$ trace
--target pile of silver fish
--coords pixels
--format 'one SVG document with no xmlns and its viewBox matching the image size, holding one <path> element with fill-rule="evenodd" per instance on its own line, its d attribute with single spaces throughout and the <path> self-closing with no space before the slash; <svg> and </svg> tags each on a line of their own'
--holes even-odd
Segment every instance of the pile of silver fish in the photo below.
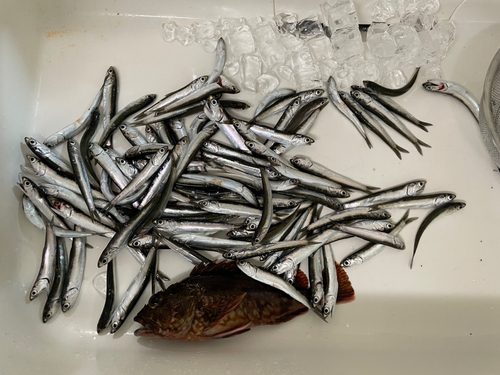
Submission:
<svg viewBox="0 0 500 375">
<path fill-rule="evenodd" d="M 155 95 L 145 95 L 119 110 L 116 106 L 117 79 L 113 68 L 108 69 L 103 83 L 91 105 L 78 120 L 40 142 L 30 136 L 24 139 L 33 154 L 27 156 L 31 167 L 21 166 L 22 207 L 30 222 L 46 232 L 40 269 L 29 295 L 30 301 L 46 291 L 48 295 L 42 318 L 45 323 L 60 309 L 65 313 L 74 306 L 81 290 L 89 236 L 100 236 L 110 239 L 99 259 L 97 267 L 107 267 L 106 300 L 97 325 L 98 333 L 110 327 L 111 334 L 119 330 L 151 279 L 153 295 L 158 288 L 164 289 L 169 279 L 158 267 L 161 248 L 175 252 L 194 265 L 211 262 L 205 252 L 237 261 L 242 271 L 262 282 L 279 288 L 308 307 L 323 319 L 333 314 L 338 291 L 335 261 L 331 243 L 355 236 L 366 240 L 368 244 L 339 262 L 345 268 L 366 262 L 387 247 L 403 251 L 405 244 L 397 235 L 415 218 L 409 217 L 409 209 L 431 208 L 431 213 L 424 221 L 415 241 L 414 253 L 423 231 L 436 217 L 462 209 L 466 203 L 455 201 L 453 193 L 423 194 L 426 180 L 411 181 L 385 190 L 363 184 L 333 171 L 317 162 L 302 156 L 286 157 L 285 153 L 299 146 L 311 145 L 315 141 L 307 133 L 328 101 L 322 89 L 299 92 L 288 89 L 279 89 L 267 95 L 257 106 L 252 120 L 242 120 L 234 110 L 248 108 L 246 103 L 225 98 L 240 91 L 221 74 L 225 61 L 225 47 L 222 38 L 218 44 L 216 65 L 213 74 L 199 78 L 154 103 Z M 140 264 L 139 272 L 119 301 L 115 301 L 115 258 L 123 251 L 131 252 Z M 301 263 L 307 260 L 310 280 L 310 299 L 304 299 L 292 285 Z M 281 113 L 275 127 L 260 125 L 259 120 Z M 114 146 L 120 133 L 130 145 L 124 152 Z M 390 221 L 390 210 L 407 210 L 397 223 Z M 229 145 L 211 139 L 217 132 L 227 137 Z M 61 158 L 57 148 L 67 146 L 69 162 Z M 189 127 L 184 124 L 187 115 L 195 115 Z M 65 238 L 72 241 L 69 256 L 65 245 Z"/>
</svg>

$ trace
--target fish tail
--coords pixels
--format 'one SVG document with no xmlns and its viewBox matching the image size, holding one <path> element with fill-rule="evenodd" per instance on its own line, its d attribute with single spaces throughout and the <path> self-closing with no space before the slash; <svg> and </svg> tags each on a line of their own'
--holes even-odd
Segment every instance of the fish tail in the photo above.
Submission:
<svg viewBox="0 0 500 375">
<path fill-rule="evenodd" d="M 431 148 L 431 146 L 420 140 L 417 140 L 418 144 L 424 147 Z"/>
<path fill-rule="evenodd" d="M 419 121 L 418 120 L 418 124 L 421 126 L 427 127 L 429 126 L 433 126 L 433 124 L 427 122 Z"/>
<path fill-rule="evenodd" d="M 423 155 L 423 153 L 419 143 L 418 140 L 417 141 L 413 143 L 415 147 L 420 154 L 421 155 Z"/>
<path fill-rule="evenodd" d="M 100 218 L 98 214 L 94 208 L 93 210 L 89 210 L 89 215 L 93 223 L 100 222 Z"/>
<path fill-rule="evenodd" d="M 367 144 L 370 149 L 374 147 L 373 146 L 366 133 L 365 133 L 363 137 L 365 140 Z"/>
<path fill-rule="evenodd" d="M 405 153 L 409 153 L 409 151 L 398 145 L 396 145 L 397 150 L 399 150 L 401 152 Z"/>
<path fill-rule="evenodd" d="M 106 205 L 103 209 L 103 214 L 106 215 L 108 214 L 110 210 L 114 207 L 114 203 L 112 202 L 110 202 L 110 203 Z"/>
<path fill-rule="evenodd" d="M 414 124 L 422 130 L 426 132 L 428 132 L 428 129 L 424 126 L 420 124 Z"/>
</svg>

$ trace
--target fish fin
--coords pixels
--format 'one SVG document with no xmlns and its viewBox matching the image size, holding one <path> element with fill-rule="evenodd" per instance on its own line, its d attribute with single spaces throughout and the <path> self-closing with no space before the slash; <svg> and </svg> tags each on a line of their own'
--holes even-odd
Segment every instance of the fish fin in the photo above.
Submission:
<svg viewBox="0 0 500 375">
<path fill-rule="evenodd" d="M 235 327 L 227 331 L 219 333 L 215 335 L 211 336 L 211 338 L 215 339 L 226 338 L 241 334 L 246 332 L 250 330 L 252 325 L 252 322 L 248 322 L 247 324 L 241 326 Z"/>
<path fill-rule="evenodd" d="M 397 150 L 399 150 L 401 152 L 405 153 L 409 153 L 409 151 L 398 145 L 396 145 Z"/>
<path fill-rule="evenodd" d="M 418 144 L 424 147 L 431 148 L 431 146 L 420 140 L 418 140 Z"/>
<path fill-rule="evenodd" d="M 294 283 L 294 287 L 298 290 L 303 294 L 305 295 L 306 291 L 308 290 L 309 284 L 308 277 L 299 269 L 296 277 Z"/>
<path fill-rule="evenodd" d="M 381 187 L 367 186 L 366 187 L 367 191 L 365 192 L 371 193 L 372 190 L 379 190 L 380 188 Z"/>
<path fill-rule="evenodd" d="M 412 217 L 410 218 L 409 218 L 405 220 L 406 224 L 408 224 L 412 222 L 417 220 L 419 218 L 417 217 Z"/>
<path fill-rule="evenodd" d="M 221 294 L 217 295 L 202 296 L 201 300 L 204 306 L 201 317 L 204 322 L 205 326 L 205 330 L 212 328 L 222 319 L 228 314 L 236 308 L 237 308 L 244 298 L 245 298 L 247 294 L 246 292 L 239 295 L 225 295 Z"/>
<path fill-rule="evenodd" d="M 417 139 L 417 142 L 414 143 L 415 148 L 416 148 L 420 155 L 423 155 L 423 153 L 419 143 Z"/>
<path fill-rule="evenodd" d="M 399 150 L 395 148 L 391 148 L 396 155 L 401 161 L 402 159 L 402 158 L 401 154 Z"/>
<path fill-rule="evenodd" d="M 367 135 L 365 133 L 365 136 L 363 137 L 369 148 L 372 149 L 373 147 L 373 146 Z"/>
<path fill-rule="evenodd" d="M 337 300 L 338 303 L 344 303 L 353 301 L 355 298 L 355 293 L 348 276 L 344 269 L 336 262 L 335 262 L 339 286 Z"/>
<path fill-rule="evenodd" d="M 428 132 L 428 130 L 425 126 L 418 124 L 414 124 L 422 130 L 426 132 Z"/>
<path fill-rule="evenodd" d="M 433 126 L 433 124 L 421 121 L 419 121 L 419 125 L 426 127 L 431 126 Z"/>
<path fill-rule="evenodd" d="M 226 274 L 242 273 L 237 266 L 236 262 L 228 261 L 223 261 L 218 263 L 215 261 L 207 264 L 202 263 L 197 266 L 191 271 L 190 276 L 203 275 Z"/>
</svg>

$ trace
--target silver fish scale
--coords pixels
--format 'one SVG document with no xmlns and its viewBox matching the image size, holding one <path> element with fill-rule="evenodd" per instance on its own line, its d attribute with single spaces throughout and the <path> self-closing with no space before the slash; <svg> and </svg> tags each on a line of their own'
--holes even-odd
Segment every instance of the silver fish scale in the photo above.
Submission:
<svg viewBox="0 0 500 375">
<path fill-rule="evenodd" d="M 485 80 L 483 96 L 481 102 L 479 118 L 479 124 L 482 140 L 490 156 L 495 163 L 497 167 L 500 167 L 500 144 L 495 145 L 489 128 L 494 128 L 500 138 L 500 49 L 493 59 L 487 73 Z"/>
</svg>

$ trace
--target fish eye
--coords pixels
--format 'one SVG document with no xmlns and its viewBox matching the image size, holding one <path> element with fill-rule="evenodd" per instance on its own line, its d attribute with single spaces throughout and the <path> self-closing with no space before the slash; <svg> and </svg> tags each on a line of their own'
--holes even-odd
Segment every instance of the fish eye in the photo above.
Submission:
<svg viewBox="0 0 500 375">
<path fill-rule="evenodd" d="M 156 307 L 160 304 L 162 300 L 162 296 L 158 294 L 155 294 L 149 299 L 148 304 L 149 307 L 154 309 Z"/>
<path fill-rule="evenodd" d="M 340 194 L 345 197 L 346 195 L 347 197 L 347 192 L 343 191 L 342 190 Z"/>
<path fill-rule="evenodd" d="M 70 308 L 70 304 L 66 302 L 65 304 L 64 302 L 63 308 L 66 310 Z"/>
<path fill-rule="evenodd" d="M 393 224 L 389 223 L 388 222 L 386 226 L 388 229 L 392 229 L 394 227 Z"/>
<path fill-rule="evenodd" d="M 293 201 L 288 201 L 287 204 L 288 206 L 293 207 L 295 206 L 295 202 Z"/>
<path fill-rule="evenodd" d="M 213 99 L 212 98 L 211 103 L 213 106 L 217 105 L 217 100 Z"/>
<path fill-rule="evenodd" d="M 120 164 L 125 165 L 126 163 L 124 159 L 119 159 Z"/>
<path fill-rule="evenodd" d="M 45 316 L 45 317 L 47 320 L 51 318 L 52 316 L 52 312 L 48 312 Z"/>
<path fill-rule="evenodd" d="M 331 310 L 327 307 L 326 306 L 323 310 L 324 315 L 328 315 L 330 311 Z"/>
<path fill-rule="evenodd" d="M 159 225 L 163 225 L 164 223 L 165 222 L 161 219 L 159 220 L 157 220 L 157 224 Z"/>
<path fill-rule="evenodd" d="M 254 223 L 253 223 L 248 226 L 250 230 L 255 230 L 257 227 L 258 226 Z"/>
<path fill-rule="evenodd" d="M 322 94 L 321 90 L 316 90 L 315 93 L 318 97 L 319 96 Z"/>
<path fill-rule="evenodd" d="M 300 104 L 300 100 L 296 100 L 294 103 L 295 106 L 298 106 Z"/>
<path fill-rule="evenodd" d="M 36 160 L 34 157 L 30 157 L 30 161 L 33 162 L 37 161 Z"/>
<path fill-rule="evenodd" d="M 36 141 L 34 140 L 30 140 L 30 144 L 33 145 L 37 144 L 36 143 Z"/>
<path fill-rule="evenodd" d="M 160 154 L 165 152 L 165 148 L 160 148 L 159 151 Z"/>
<path fill-rule="evenodd" d="M 106 265 L 108 261 L 107 262 L 107 258 L 103 258 L 101 262 L 104 266 L 105 263 Z"/>
<path fill-rule="evenodd" d="M 316 304 L 318 304 L 320 300 L 319 299 L 317 296 L 315 297 L 314 298 L 313 303 Z"/>
<path fill-rule="evenodd" d="M 121 125 L 120 128 L 122 130 L 126 130 L 127 126 L 125 125 Z"/>
<path fill-rule="evenodd" d="M 31 183 L 29 181 L 25 181 L 24 184 L 26 186 L 31 186 Z"/>
<path fill-rule="evenodd" d="M 119 328 L 118 327 L 118 322 L 113 322 L 112 324 L 112 328 L 115 329 Z"/>
<path fill-rule="evenodd" d="M 256 243 L 260 243 L 261 240 L 259 238 L 255 238 L 254 241 Z"/>
<path fill-rule="evenodd" d="M 141 242 L 137 240 L 133 242 L 133 246 L 135 247 L 139 247 L 141 243 L 139 243 Z"/>
<path fill-rule="evenodd" d="M 276 265 L 275 265 L 272 267 L 272 271 L 275 272 L 279 271 L 278 270 L 278 266 Z"/>
<path fill-rule="evenodd" d="M 251 142 L 249 142 L 248 145 L 249 147 L 254 148 L 255 147 L 255 143 Z"/>
<path fill-rule="evenodd" d="M 202 82 L 205 82 L 206 80 L 206 76 L 205 78 L 204 76 L 200 78 L 201 83 Z"/>
</svg>

